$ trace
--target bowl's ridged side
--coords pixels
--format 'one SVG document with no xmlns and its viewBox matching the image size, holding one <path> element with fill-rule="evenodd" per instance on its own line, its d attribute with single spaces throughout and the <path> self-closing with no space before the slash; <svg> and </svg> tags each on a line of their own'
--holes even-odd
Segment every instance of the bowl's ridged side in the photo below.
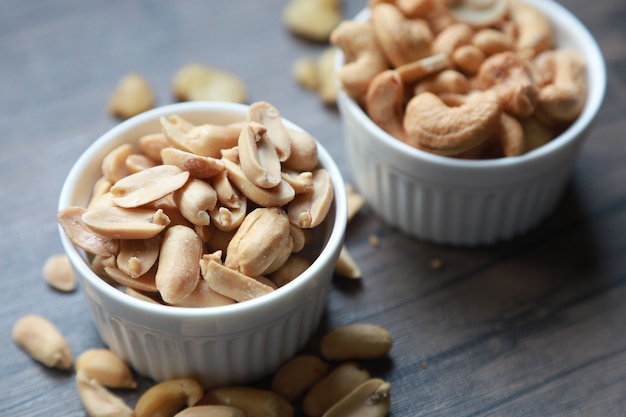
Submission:
<svg viewBox="0 0 626 417">
<path fill-rule="evenodd" d="M 159 381 L 180 377 L 194 376 L 207 388 L 217 386 L 248 383 L 260 379 L 274 371 L 285 361 L 294 356 L 306 343 L 316 329 L 324 312 L 328 286 L 319 286 L 316 293 L 281 320 L 259 326 L 247 332 L 193 338 L 156 331 L 123 319 L 108 312 L 93 298 L 88 297 L 90 307 L 96 327 L 103 341 L 110 349 L 123 358 L 140 374 Z"/>
</svg>

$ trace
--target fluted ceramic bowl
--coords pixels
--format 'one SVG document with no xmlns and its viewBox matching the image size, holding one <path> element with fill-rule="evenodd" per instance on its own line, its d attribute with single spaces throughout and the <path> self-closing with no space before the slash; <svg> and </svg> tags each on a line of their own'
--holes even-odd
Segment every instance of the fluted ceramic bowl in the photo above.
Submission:
<svg viewBox="0 0 626 417">
<path fill-rule="evenodd" d="M 587 63 L 588 97 L 583 112 L 569 128 L 550 142 L 521 156 L 486 160 L 467 160 L 441 156 L 416 149 L 389 135 L 375 124 L 355 101 L 341 90 L 338 96 L 338 105 L 342 119 L 349 166 L 356 186 L 376 213 L 389 224 L 416 238 L 440 244 L 467 246 L 487 245 L 513 238 L 535 227 L 552 212 L 563 193 L 581 146 L 589 134 L 604 97 L 606 85 L 606 71 L 603 56 L 596 42 L 588 30 L 573 14 L 553 0 L 524 0 L 543 12 L 552 23 L 557 46 L 575 49 L 583 55 Z M 366 8 L 354 20 L 366 20 L 370 15 Z M 343 55 L 339 51 L 336 63 L 338 69 L 343 64 Z"/>
<path fill-rule="evenodd" d="M 187 308 L 153 304 L 130 296 L 106 282 L 91 270 L 86 253 L 73 245 L 60 227 L 60 235 L 64 248 L 81 282 L 98 332 L 103 342 L 124 359 L 140 374 L 158 381 L 185 376 L 195 377 L 207 387 L 253 381 L 271 373 L 283 362 L 294 355 L 308 340 L 316 328 L 323 313 L 335 265 L 342 247 L 347 216 L 347 205 L 342 177 L 336 165 L 325 149 L 318 144 L 320 165 L 329 172 L 335 191 L 334 201 L 326 220 L 317 228 L 322 243 L 319 254 L 310 267 L 294 280 L 271 293 L 249 301 L 219 307 Z M 103 135 L 86 150 L 71 169 L 60 194 L 59 209 L 71 206 L 85 206 L 89 200 L 94 183 L 101 175 L 101 162 L 109 151 L 124 143 L 136 143 L 141 135 L 160 131 L 159 117 L 174 113 L 196 124 L 206 123 L 223 124 L 245 120 L 249 106 L 237 104 L 212 102 L 191 102 L 165 106 L 141 114 L 121 123 Z M 286 127 L 297 128 L 293 123 L 285 120 Z"/>
</svg>

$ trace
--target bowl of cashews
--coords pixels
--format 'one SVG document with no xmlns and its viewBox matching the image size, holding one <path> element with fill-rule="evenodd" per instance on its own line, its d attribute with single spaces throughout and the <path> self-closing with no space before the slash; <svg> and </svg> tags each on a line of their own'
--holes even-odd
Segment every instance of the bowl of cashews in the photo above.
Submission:
<svg viewBox="0 0 626 417">
<path fill-rule="evenodd" d="M 336 72 L 339 86 L 338 105 L 342 120 L 349 166 L 356 186 L 377 214 L 389 224 L 416 238 L 438 244 L 465 246 L 488 245 L 512 239 L 534 228 L 553 211 L 563 193 L 581 146 L 588 136 L 604 97 L 606 86 L 605 62 L 596 41 L 587 29 L 571 12 L 553 0 L 523 0 L 459 1 L 417 0 L 390 2 L 373 1 L 353 19 L 342 22 L 331 34 L 331 43 L 337 47 Z"/>
<path fill-rule="evenodd" d="M 121 122 L 90 145 L 71 168 L 60 194 L 58 217 L 61 240 L 86 296 L 98 332 L 104 344 L 128 362 L 139 374 L 160 381 L 181 377 L 195 377 L 206 387 L 251 382 L 270 374 L 305 345 L 319 324 L 343 241 L 347 217 L 347 204 L 342 177 L 332 158 L 316 139 L 285 118 L 267 101 L 248 105 L 219 102 L 186 102 L 153 109 Z"/>
</svg>

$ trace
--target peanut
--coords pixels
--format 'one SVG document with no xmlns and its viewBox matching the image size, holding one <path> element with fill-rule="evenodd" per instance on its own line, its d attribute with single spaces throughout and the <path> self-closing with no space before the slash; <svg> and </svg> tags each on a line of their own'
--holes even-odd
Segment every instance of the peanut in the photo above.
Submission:
<svg viewBox="0 0 626 417">
<path fill-rule="evenodd" d="M 324 377 L 314 384 L 308 391 L 304 397 L 302 403 L 302 409 L 305 414 L 310 417 L 322 416 L 323 414 L 355 388 L 370 378 L 370 373 L 354 362 L 344 362 L 332 370 Z"/>
<path fill-rule="evenodd" d="M 285 363 L 277 370 L 272 379 L 271 386 L 272 391 L 282 396 L 289 401 L 293 402 L 301 397 L 307 390 L 328 373 L 329 368 L 329 364 L 316 356 L 308 355 L 301 355 L 293 358 Z"/>
<path fill-rule="evenodd" d="M 196 404 L 202 398 L 204 391 L 203 387 L 193 378 L 183 378 L 170 380 L 158 383 L 154 385 L 141 395 L 136 404 L 135 409 L 136 417 L 172 417 L 186 405 L 190 407 Z"/>
<path fill-rule="evenodd" d="M 111 388 L 135 388 L 137 385 L 130 369 L 126 363 L 110 350 L 106 349 L 90 349 L 80 354 L 76 360 L 74 367 L 77 373 L 82 373 L 90 380 L 94 380 L 104 386 Z"/>
<path fill-rule="evenodd" d="M 67 342 L 56 326 L 42 316 L 36 315 L 28 315 L 19 319 L 14 325 L 12 331 L 12 337 L 15 343 L 23 349 L 34 359 L 51 368 L 70 369 L 72 358 L 72 352 Z"/>
<path fill-rule="evenodd" d="M 370 379 L 356 388 L 340 401 L 328 410 L 324 415 L 326 417 L 383 417 L 388 414 L 390 406 L 390 384 L 380 379 Z"/>
<path fill-rule="evenodd" d="M 246 417 L 244 412 L 236 408 L 225 405 L 199 405 L 197 406 L 189 407 L 177 413 L 174 417 Z"/>
<path fill-rule="evenodd" d="M 89 378 L 83 371 L 77 371 L 76 378 L 77 389 L 81 402 L 87 413 L 91 417 L 109 417 L 113 416 L 120 417 L 135 417 L 135 413 L 122 399 L 111 392 L 94 379 Z"/>
<path fill-rule="evenodd" d="M 214 389 L 207 391 L 199 402 L 199 405 L 228 405 L 241 410 L 249 417 L 292 417 L 294 414 L 294 408 L 285 398 L 271 391 L 249 387 L 239 386 L 228 386 Z"/>
<path fill-rule="evenodd" d="M 379 358 L 387 355 L 391 348 L 393 343 L 391 335 L 385 328 L 377 325 L 366 323 L 357 323 L 339 327 L 332 330 L 325 334 L 320 343 L 320 350 L 323 356 L 329 360 L 362 359 L 370 359 Z"/>
<path fill-rule="evenodd" d="M 132 72 L 127 74 L 120 79 L 109 101 L 109 112 L 115 116 L 124 119 L 131 117 L 148 110 L 154 106 L 155 100 L 154 95 L 150 86 L 144 77 L 137 73 Z"/>
<path fill-rule="evenodd" d="M 48 258 L 44 264 L 42 271 L 44 278 L 49 285 L 58 290 L 64 292 L 70 292 L 76 289 L 77 283 L 69 258 L 64 254 L 57 254 L 59 255 L 54 255 Z"/>
<path fill-rule="evenodd" d="M 172 84 L 172 89 L 175 96 L 178 100 L 183 101 L 203 100 L 226 101 L 240 103 L 245 103 L 247 95 L 247 89 L 243 81 L 233 73 L 199 64 L 188 64 L 179 69 L 175 75 Z"/>
</svg>

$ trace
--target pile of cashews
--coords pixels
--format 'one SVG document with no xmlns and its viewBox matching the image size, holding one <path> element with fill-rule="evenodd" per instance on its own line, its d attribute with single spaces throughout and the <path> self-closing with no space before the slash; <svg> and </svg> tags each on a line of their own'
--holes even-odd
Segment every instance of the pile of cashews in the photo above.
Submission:
<svg viewBox="0 0 626 417">
<path fill-rule="evenodd" d="M 412 146 L 431 153 L 459 158 L 480 159 L 516 156 L 537 148 L 560 134 L 579 116 L 585 105 L 588 90 L 585 59 L 576 51 L 556 47 L 550 21 L 541 11 L 529 4 L 515 0 L 369 0 L 370 17 L 366 21 L 346 20 L 332 32 L 330 41 L 343 52 L 344 62 L 337 75 L 345 92 L 360 105 L 372 120 L 387 133 Z"/>
</svg>

